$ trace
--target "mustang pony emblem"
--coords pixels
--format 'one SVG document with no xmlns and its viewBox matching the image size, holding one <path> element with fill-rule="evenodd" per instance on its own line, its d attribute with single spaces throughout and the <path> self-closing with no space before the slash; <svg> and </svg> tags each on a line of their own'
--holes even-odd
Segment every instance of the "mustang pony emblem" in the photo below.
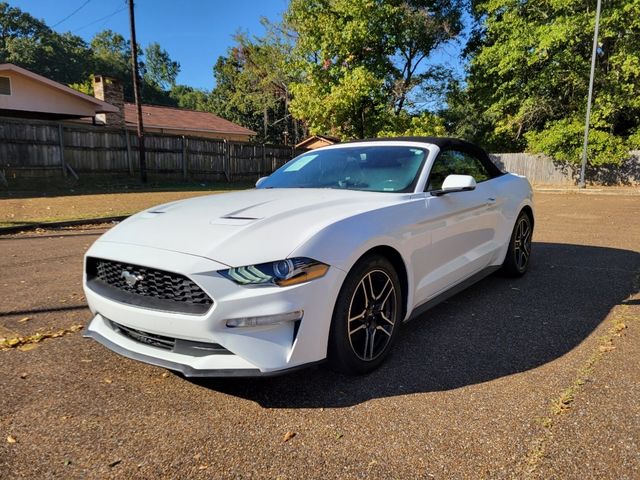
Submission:
<svg viewBox="0 0 640 480">
<path fill-rule="evenodd" d="M 145 277 L 142 275 L 136 275 L 126 270 L 125 270 L 121 272 L 121 277 L 124 278 L 124 279 L 128 286 L 133 287 L 135 286 L 138 281 L 142 281 Z"/>
</svg>

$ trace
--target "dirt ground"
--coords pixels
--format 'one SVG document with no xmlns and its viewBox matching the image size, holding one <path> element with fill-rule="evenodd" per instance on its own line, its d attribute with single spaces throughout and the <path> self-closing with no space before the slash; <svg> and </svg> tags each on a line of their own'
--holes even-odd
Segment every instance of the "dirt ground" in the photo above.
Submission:
<svg viewBox="0 0 640 480">
<path fill-rule="evenodd" d="M 81 219 L 102 218 L 129 215 L 152 206 L 177 200 L 202 195 L 220 193 L 216 191 L 175 191 L 171 192 L 159 191 L 151 192 L 112 193 L 79 195 L 38 197 L 32 198 L 8 198 L 0 199 L 0 227 L 6 227 Z"/>
<path fill-rule="evenodd" d="M 0 350 L 0 478 L 341 478 L 431 478 L 640 479 L 640 196 L 630 195 L 537 193 L 533 262 L 527 276 L 516 280 L 493 276 L 468 289 L 403 327 L 392 357 L 378 371 L 364 377 L 342 377 L 319 366 L 277 378 L 190 381 L 159 368 L 128 360 L 81 336 L 76 327 L 90 321 L 81 286 L 82 254 L 105 228 L 54 230 L 0 237 L 0 339 L 22 338 L 25 343 Z"/>
<path fill-rule="evenodd" d="M 250 184 L 238 184 L 215 185 L 210 189 L 203 188 L 166 191 L 122 192 L 81 194 L 77 193 L 52 192 L 43 196 L 24 196 L 19 193 L 6 197 L 0 197 L 0 228 L 73 220 L 125 216 L 153 206 L 177 200 L 196 196 L 221 193 L 233 189 L 250 188 Z M 640 187 L 591 187 L 587 190 L 556 188 L 548 186 L 537 186 L 539 193 L 559 193 L 564 194 L 568 192 L 592 195 L 640 195 Z"/>
</svg>

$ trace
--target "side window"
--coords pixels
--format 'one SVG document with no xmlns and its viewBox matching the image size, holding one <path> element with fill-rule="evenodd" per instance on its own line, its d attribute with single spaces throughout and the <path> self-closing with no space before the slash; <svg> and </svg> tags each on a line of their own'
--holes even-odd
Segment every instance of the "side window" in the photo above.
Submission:
<svg viewBox="0 0 640 480">
<path fill-rule="evenodd" d="M 440 189 L 446 177 L 451 174 L 466 175 L 471 175 L 478 183 L 490 179 L 491 175 L 480 161 L 474 156 L 463 152 L 452 150 L 447 150 L 441 152 L 435 160 L 429 175 L 426 191 L 431 191 Z"/>
</svg>

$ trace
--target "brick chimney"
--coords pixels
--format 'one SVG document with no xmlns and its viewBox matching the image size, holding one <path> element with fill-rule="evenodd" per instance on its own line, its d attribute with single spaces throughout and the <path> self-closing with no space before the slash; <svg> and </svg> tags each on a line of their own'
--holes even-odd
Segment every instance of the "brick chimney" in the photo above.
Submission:
<svg viewBox="0 0 640 480">
<path fill-rule="evenodd" d="M 93 79 L 94 96 L 98 99 L 106 102 L 120 109 L 117 113 L 103 113 L 95 115 L 97 122 L 116 128 L 125 128 L 124 111 L 124 99 L 123 88 L 120 82 L 116 79 L 111 77 L 100 75 L 95 75 Z"/>
</svg>

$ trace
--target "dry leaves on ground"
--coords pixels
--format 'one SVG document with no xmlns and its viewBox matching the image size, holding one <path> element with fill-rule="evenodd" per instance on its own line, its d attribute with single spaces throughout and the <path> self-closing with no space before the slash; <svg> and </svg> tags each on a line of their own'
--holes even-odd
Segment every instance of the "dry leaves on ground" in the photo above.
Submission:
<svg viewBox="0 0 640 480">
<path fill-rule="evenodd" d="M 39 343 L 45 339 L 54 338 L 58 338 L 68 334 L 76 332 L 82 329 L 83 325 L 77 324 L 79 325 L 72 325 L 71 327 L 51 332 L 39 332 L 35 334 L 27 336 L 20 336 L 9 338 L 0 338 L 0 350 L 5 350 L 15 348 L 25 351 L 35 348 L 35 344 Z"/>
<path fill-rule="evenodd" d="M 296 436 L 296 433 L 291 431 L 288 431 L 284 434 L 283 438 L 283 442 L 287 442 Z"/>
</svg>

